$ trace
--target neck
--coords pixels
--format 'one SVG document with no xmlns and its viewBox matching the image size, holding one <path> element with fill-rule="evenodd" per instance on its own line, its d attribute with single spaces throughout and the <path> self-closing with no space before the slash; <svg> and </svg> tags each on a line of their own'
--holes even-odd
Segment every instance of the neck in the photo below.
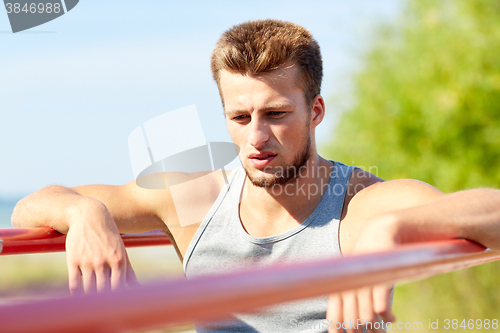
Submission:
<svg viewBox="0 0 500 333">
<path fill-rule="evenodd" d="M 293 223 L 300 224 L 311 214 L 319 203 L 328 185 L 333 166 L 331 162 L 325 160 L 315 153 L 308 160 L 305 165 L 297 175 L 284 184 L 266 188 L 262 188 L 255 186 L 247 179 L 244 187 L 241 205 L 241 216 L 245 212 L 247 216 L 250 215 L 252 220 L 257 221 L 269 228 L 272 224 L 277 225 L 293 225 Z"/>
</svg>

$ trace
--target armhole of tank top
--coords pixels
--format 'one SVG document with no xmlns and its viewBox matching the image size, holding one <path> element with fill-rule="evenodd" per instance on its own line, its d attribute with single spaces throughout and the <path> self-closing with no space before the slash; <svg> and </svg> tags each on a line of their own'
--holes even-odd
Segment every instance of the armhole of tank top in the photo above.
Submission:
<svg viewBox="0 0 500 333">
<path fill-rule="evenodd" d="M 340 239 L 340 229 L 342 221 L 341 221 L 343 209 L 344 204 L 350 180 L 352 173 L 357 167 L 353 166 L 349 166 L 342 163 L 334 161 L 336 167 L 340 169 L 345 168 L 349 171 L 344 173 L 343 169 L 338 171 L 342 177 L 341 181 L 343 182 L 343 191 L 341 200 L 339 200 L 337 208 L 339 212 L 338 220 L 337 233 L 337 240 L 338 250 L 342 258 L 343 256 Z"/>
<path fill-rule="evenodd" d="M 198 242 L 210 221 L 221 204 L 228 192 L 236 176 L 241 168 L 237 168 L 232 170 L 228 177 L 228 181 L 223 187 L 218 196 L 216 200 L 206 215 L 201 223 L 192 239 L 184 256 L 183 265 L 183 269 L 185 274 L 188 262 Z"/>
</svg>

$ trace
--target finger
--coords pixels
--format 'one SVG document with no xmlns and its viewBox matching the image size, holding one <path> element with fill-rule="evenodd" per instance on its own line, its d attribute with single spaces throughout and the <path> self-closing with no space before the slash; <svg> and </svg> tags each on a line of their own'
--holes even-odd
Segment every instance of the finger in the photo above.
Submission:
<svg viewBox="0 0 500 333">
<path fill-rule="evenodd" d="M 342 293 L 343 312 L 343 320 L 349 328 L 345 330 L 348 333 L 362 333 L 361 325 L 363 324 L 361 320 L 358 321 L 359 316 L 358 315 L 358 308 L 356 292 L 354 291 L 348 291 Z"/>
<path fill-rule="evenodd" d="M 126 268 L 124 267 L 118 267 L 111 269 L 111 289 L 113 290 L 117 290 L 123 288 L 125 288 L 126 284 Z"/>
<path fill-rule="evenodd" d="M 373 299 L 373 291 L 372 287 L 366 287 L 358 290 L 357 294 L 358 300 L 358 309 L 360 318 L 364 323 L 365 328 L 368 332 L 373 333 L 385 333 L 385 326 L 383 326 L 374 310 Z"/>
<path fill-rule="evenodd" d="M 82 294 L 81 276 L 81 272 L 78 266 L 68 263 L 67 265 L 68 269 L 68 273 L 69 289 L 71 294 L 74 295 L 78 295 Z"/>
<path fill-rule="evenodd" d="M 373 327 L 373 323 L 377 321 L 377 318 L 374 312 L 373 308 L 372 291 L 372 287 L 365 287 L 357 290 L 357 297 L 358 311 L 359 317 L 368 331 L 372 332 Z"/>
<path fill-rule="evenodd" d="M 97 292 L 109 291 L 111 288 L 111 271 L 108 265 L 104 266 L 102 266 L 95 272 L 96 280 L 96 286 Z"/>
<path fill-rule="evenodd" d="M 331 294 L 329 297 L 326 317 L 329 324 L 328 333 L 345 333 L 342 327 L 343 311 L 342 299 L 340 294 Z"/>
<path fill-rule="evenodd" d="M 93 270 L 86 269 L 82 269 L 83 290 L 86 294 L 91 293 L 95 293 L 96 291 L 96 281 L 95 274 Z"/>
<path fill-rule="evenodd" d="M 126 279 L 127 285 L 131 287 L 136 287 L 140 286 L 140 284 L 136 277 L 135 272 L 132 267 L 127 257 Z"/>
<path fill-rule="evenodd" d="M 373 298 L 374 309 L 375 313 L 379 315 L 381 319 L 385 322 L 392 322 L 396 321 L 396 318 L 392 312 L 392 305 L 393 285 L 379 285 L 374 287 L 373 294 Z"/>
</svg>

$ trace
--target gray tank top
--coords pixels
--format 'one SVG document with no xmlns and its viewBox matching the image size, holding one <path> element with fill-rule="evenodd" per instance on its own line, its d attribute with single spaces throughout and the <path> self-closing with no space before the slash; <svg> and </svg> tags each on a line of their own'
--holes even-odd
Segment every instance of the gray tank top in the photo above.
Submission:
<svg viewBox="0 0 500 333">
<path fill-rule="evenodd" d="M 328 186 L 319 204 L 310 216 L 301 224 L 283 233 L 270 237 L 258 238 L 251 236 L 244 230 L 239 217 L 239 201 L 246 174 L 242 168 L 234 170 L 228 178 L 228 182 L 219 195 L 216 201 L 202 222 L 190 244 L 184 258 L 184 270 L 187 278 L 216 274 L 230 273 L 238 270 L 256 268 L 276 264 L 294 263 L 341 256 L 339 241 L 339 226 L 345 194 L 353 167 L 335 161 Z M 223 321 L 201 322 L 195 323 L 197 332 L 326 332 L 329 324 L 326 320 L 327 295 L 304 300 L 289 302 L 262 308 L 256 313 L 238 313 Z"/>
</svg>

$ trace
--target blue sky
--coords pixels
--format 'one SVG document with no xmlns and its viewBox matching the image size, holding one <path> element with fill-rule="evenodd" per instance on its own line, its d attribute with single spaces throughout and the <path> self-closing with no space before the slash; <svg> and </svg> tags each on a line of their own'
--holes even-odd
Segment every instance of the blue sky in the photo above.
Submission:
<svg viewBox="0 0 500 333">
<path fill-rule="evenodd" d="M 360 54 L 367 47 L 377 24 L 394 20 L 402 9 L 402 0 L 270 1 L 113 1 L 82 0 L 72 11 L 55 20 L 21 33 L 12 34 L 6 12 L 0 11 L 0 197 L 16 197 L 50 184 L 70 186 L 95 183 L 122 184 L 133 179 L 126 140 L 132 130 L 149 119 L 169 111 L 192 104 L 196 105 L 207 141 L 229 141 L 222 115 L 222 109 L 216 86 L 211 77 L 209 59 L 212 49 L 222 32 L 234 25 L 251 19 L 274 18 L 287 20 L 301 24 L 311 31 L 322 48 L 324 67 L 323 95 L 327 101 L 327 117 L 318 134 L 320 142 L 327 140 L 339 110 L 328 106 L 328 100 L 334 96 L 348 96 L 349 76 L 359 64 Z"/>
</svg>

